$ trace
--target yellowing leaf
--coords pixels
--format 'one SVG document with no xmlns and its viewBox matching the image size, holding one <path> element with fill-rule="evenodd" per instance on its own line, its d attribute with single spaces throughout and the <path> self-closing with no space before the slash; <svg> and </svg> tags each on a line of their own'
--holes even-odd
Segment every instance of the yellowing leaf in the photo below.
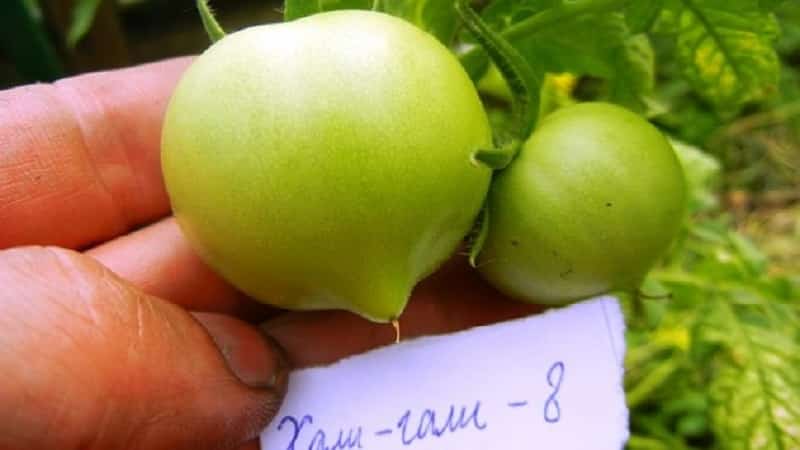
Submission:
<svg viewBox="0 0 800 450">
<path fill-rule="evenodd" d="M 773 16 L 747 1 L 731 1 L 727 2 L 713 1 L 681 0 L 673 5 L 677 24 L 677 58 L 683 67 L 685 75 L 698 93 L 720 110 L 735 110 L 744 103 L 763 99 L 776 91 L 779 74 L 779 60 L 771 44 L 777 34 L 777 24 Z"/>
</svg>

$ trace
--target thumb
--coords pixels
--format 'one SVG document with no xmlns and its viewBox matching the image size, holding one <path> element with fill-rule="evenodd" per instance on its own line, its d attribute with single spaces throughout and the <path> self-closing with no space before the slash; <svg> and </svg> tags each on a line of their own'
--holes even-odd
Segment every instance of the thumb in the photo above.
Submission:
<svg viewBox="0 0 800 450">
<path fill-rule="evenodd" d="M 256 328 L 233 318 L 211 314 L 192 315 L 165 301 L 142 293 L 90 258 L 69 250 L 36 247 L 0 251 L 0 370 L 4 375 L 0 387 L 0 402 L 7 413 L 0 422 L 0 449 L 226 449 L 253 448 L 252 442 L 275 415 L 286 390 L 288 368 L 278 346 L 258 332 Z"/>
</svg>

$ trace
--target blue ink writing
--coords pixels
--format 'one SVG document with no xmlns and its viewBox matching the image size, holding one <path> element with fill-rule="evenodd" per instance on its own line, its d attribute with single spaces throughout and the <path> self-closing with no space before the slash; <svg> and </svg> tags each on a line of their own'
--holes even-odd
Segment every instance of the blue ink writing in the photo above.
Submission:
<svg viewBox="0 0 800 450">
<path fill-rule="evenodd" d="M 304 425 L 313 423 L 313 418 L 309 415 L 304 415 L 299 422 L 295 417 L 291 416 L 286 416 L 282 418 L 277 427 L 278 431 L 281 431 L 286 424 L 291 424 L 293 427 L 293 433 L 292 438 L 288 446 L 287 445 L 287 450 L 295 450 L 295 445 L 299 436 L 300 432 Z"/>
<path fill-rule="evenodd" d="M 369 436 L 385 438 L 394 436 L 396 430 L 401 442 L 405 446 L 410 446 L 420 442 L 467 430 L 483 431 L 489 426 L 481 412 L 482 401 L 464 406 L 450 405 L 448 409 L 438 411 L 432 408 L 417 410 L 408 409 L 402 414 L 393 428 L 381 428 L 376 431 L 367 430 Z M 286 415 L 278 422 L 277 431 L 289 430 L 290 440 L 284 450 L 344 450 L 363 449 L 364 425 L 336 430 L 326 430 L 314 425 L 314 417 L 309 414 L 301 416 Z M 549 367 L 546 376 L 546 381 L 551 390 L 544 403 L 543 413 L 545 422 L 552 424 L 560 421 L 562 412 L 558 397 L 565 375 L 565 362 L 557 361 Z M 516 400 L 505 403 L 510 408 L 523 408 L 531 403 L 526 400 Z"/>
<path fill-rule="evenodd" d="M 317 430 L 307 448 L 309 450 L 344 450 L 358 448 L 363 448 L 361 440 L 362 438 L 362 427 L 348 430 L 346 434 L 344 430 L 339 430 L 337 438 L 331 445 L 328 445 L 326 433 L 321 429 Z M 290 415 L 282 418 L 279 423 L 277 428 L 280 432 L 285 426 L 290 425 L 292 428 L 292 438 L 285 450 L 296 450 L 297 443 L 304 426 L 313 424 L 313 417 L 309 415 L 305 415 L 299 420 L 295 417 Z"/>
<path fill-rule="evenodd" d="M 560 361 L 558 361 L 551 366 L 547 373 L 547 381 L 549 386 L 553 388 L 553 390 L 546 400 L 544 407 L 544 418 L 547 423 L 555 423 L 559 421 L 561 417 L 561 409 L 557 397 L 563 380 L 565 368 L 564 363 Z"/>
<path fill-rule="evenodd" d="M 361 440 L 362 428 L 359 427 L 355 430 L 350 429 L 345 438 L 343 430 L 339 430 L 338 437 L 331 447 L 326 444 L 326 436 L 324 430 L 318 430 L 311 442 L 308 448 L 310 450 L 341 450 L 357 448 L 362 448 Z"/>
<path fill-rule="evenodd" d="M 413 416 L 413 423 L 411 410 L 407 410 L 398 421 L 397 426 L 401 433 L 401 440 L 403 445 L 407 446 L 430 437 L 440 437 L 448 432 L 452 433 L 472 427 L 480 431 L 487 427 L 487 423 L 480 418 L 480 411 L 481 404 L 479 400 L 468 414 L 468 408 L 462 406 L 458 411 L 454 405 L 450 405 L 448 416 L 437 416 L 435 410 L 425 408 L 421 414 Z"/>
</svg>

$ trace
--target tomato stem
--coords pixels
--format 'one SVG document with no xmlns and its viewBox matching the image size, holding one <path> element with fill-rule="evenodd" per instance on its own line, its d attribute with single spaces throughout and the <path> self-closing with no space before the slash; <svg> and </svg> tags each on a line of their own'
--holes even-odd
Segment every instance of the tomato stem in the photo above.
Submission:
<svg viewBox="0 0 800 450">
<path fill-rule="evenodd" d="M 508 84 L 512 94 L 512 108 L 515 118 L 514 135 L 512 140 L 525 141 L 533 129 L 538 116 L 539 104 L 539 93 L 543 80 L 541 74 L 535 72 L 520 53 L 505 39 L 499 34 L 490 29 L 480 16 L 470 7 L 469 0 L 457 0 L 456 9 L 467 28 L 486 51 L 501 73 Z M 518 144 L 513 150 L 511 157 L 506 164 L 512 160 L 519 148 Z"/>
<path fill-rule="evenodd" d="M 205 29 L 212 43 L 213 43 L 223 38 L 226 34 L 214 16 L 213 12 L 208 4 L 208 0 L 197 0 L 196 4 L 202 20 Z"/>
<path fill-rule="evenodd" d="M 472 158 L 475 163 L 480 163 L 494 170 L 500 170 L 508 166 L 519 151 L 522 143 L 519 139 L 512 139 L 497 147 L 489 149 L 480 149 L 472 154 Z"/>
</svg>

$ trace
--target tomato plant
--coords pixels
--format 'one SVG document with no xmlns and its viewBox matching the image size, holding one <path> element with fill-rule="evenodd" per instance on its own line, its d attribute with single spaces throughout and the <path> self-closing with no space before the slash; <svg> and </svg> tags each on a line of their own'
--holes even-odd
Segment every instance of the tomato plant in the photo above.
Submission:
<svg viewBox="0 0 800 450">
<path fill-rule="evenodd" d="M 343 11 L 319 14 L 288 23 L 254 27 L 225 36 L 200 56 L 183 76 L 169 105 L 163 132 L 163 171 L 174 212 L 183 230 L 203 258 L 233 284 L 254 297 L 282 307 L 297 309 L 346 308 L 378 322 L 398 318 L 415 283 L 435 269 L 452 253 L 470 229 L 487 192 L 491 170 L 471 162 L 472 152 L 491 145 L 491 130 L 476 90 L 456 58 L 437 40 L 403 20 L 375 11 Z"/>
</svg>

